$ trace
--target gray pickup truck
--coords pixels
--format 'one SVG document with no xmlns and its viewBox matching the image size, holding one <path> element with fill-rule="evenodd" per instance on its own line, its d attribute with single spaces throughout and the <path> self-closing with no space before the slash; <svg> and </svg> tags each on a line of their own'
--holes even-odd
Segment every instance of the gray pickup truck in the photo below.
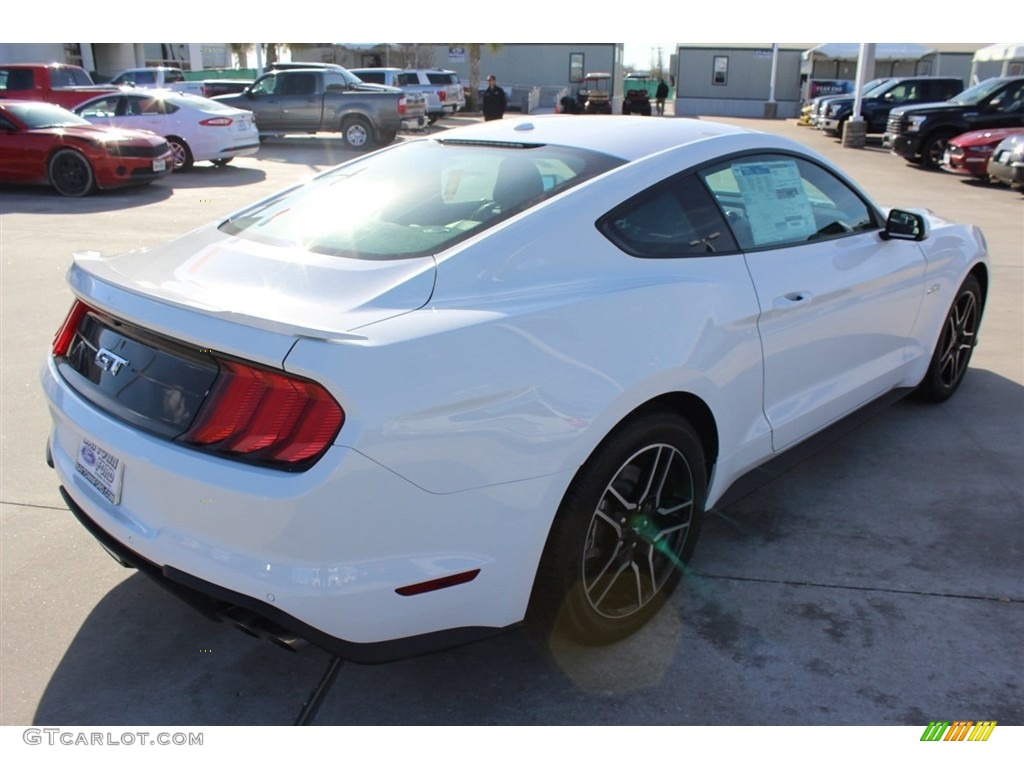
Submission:
<svg viewBox="0 0 1024 768">
<path fill-rule="evenodd" d="M 399 89 L 363 83 L 346 70 L 339 67 L 328 69 L 288 69 L 265 74 L 239 94 L 220 96 L 214 100 L 254 112 L 261 138 L 289 133 L 341 132 L 346 144 L 352 149 L 363 150 L 392 143 L 402 124 L 406 95 Z"/>
</svg>

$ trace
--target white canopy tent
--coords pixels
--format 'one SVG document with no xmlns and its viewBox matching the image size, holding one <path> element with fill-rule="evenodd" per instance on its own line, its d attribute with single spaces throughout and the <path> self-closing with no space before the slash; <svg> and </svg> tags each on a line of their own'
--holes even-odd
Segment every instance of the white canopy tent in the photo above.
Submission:
<svg viewBox="0 0 1024 768">
<path fill-rule="evenodd" d="M 978 50 L 973 57 L 972 64 L 971 81 L 975 82 L 977 78 L 978 64 L 984 62 L 1002 62 L 1001 76 L 1006 76 L 1012 74 L 1016 71 L 1024 70 L 1024 44 L 1001 43 L 987 46 Z"/>
<path fill-rule="evenodd" d="M 877 43 L 875 47 L 875 61 L 895 61 L 918 60 L 937 51 L 933 48 L 919 44 L 907 43 Z M 825 43 L 803 52 L 803 59 L 807 61 L 818 60 L 849 61 L 857 61 L 860 50 L 860 43 Z"/>
</svg>

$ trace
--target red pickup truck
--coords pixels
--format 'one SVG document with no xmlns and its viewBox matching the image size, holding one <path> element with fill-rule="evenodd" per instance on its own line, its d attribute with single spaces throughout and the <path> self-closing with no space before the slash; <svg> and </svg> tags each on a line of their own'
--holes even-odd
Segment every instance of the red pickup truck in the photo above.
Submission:
<svg viewBox="0 0 1024 768">
<path fill-rule="evenodd" d="M 8 64 L 0 65 L 0 98 L 9 99 L 44 101 L 71 109 L 92 96 L 116 90 L 116 87 L 96 85 L 86 71 L 79 66 L 55 63 L 49 64 Z"/>
</svg>

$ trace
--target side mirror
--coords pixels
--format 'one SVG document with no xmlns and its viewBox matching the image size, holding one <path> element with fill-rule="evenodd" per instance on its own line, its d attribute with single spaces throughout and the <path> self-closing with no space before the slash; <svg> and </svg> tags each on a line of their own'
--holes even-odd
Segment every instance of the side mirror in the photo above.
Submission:
<svg viewBox="0 0 1024 768">
<path fill-rule="evenodd" d="M 894 209 L 889 212 L 884 230 L 881 234 L 882 238 L 887 240 L 892 239 L 919 241 L 927 239 L 930 234 L 927 218 L 920 212 Z"/>
</svg>

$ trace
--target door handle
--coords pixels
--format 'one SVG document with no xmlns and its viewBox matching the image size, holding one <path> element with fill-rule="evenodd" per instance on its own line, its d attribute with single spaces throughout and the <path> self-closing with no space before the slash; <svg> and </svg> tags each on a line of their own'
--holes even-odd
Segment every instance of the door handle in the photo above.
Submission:
<svg viewBox="0 0 1024 768">
<path fill-rule="evenodd" d="M 780 310 L 785 310 L 807 305 L 812 298 L 812 294 L 808 291 L 792 291 L 776 299 L 773 303 L 774 308 Z"/>
</svg>

